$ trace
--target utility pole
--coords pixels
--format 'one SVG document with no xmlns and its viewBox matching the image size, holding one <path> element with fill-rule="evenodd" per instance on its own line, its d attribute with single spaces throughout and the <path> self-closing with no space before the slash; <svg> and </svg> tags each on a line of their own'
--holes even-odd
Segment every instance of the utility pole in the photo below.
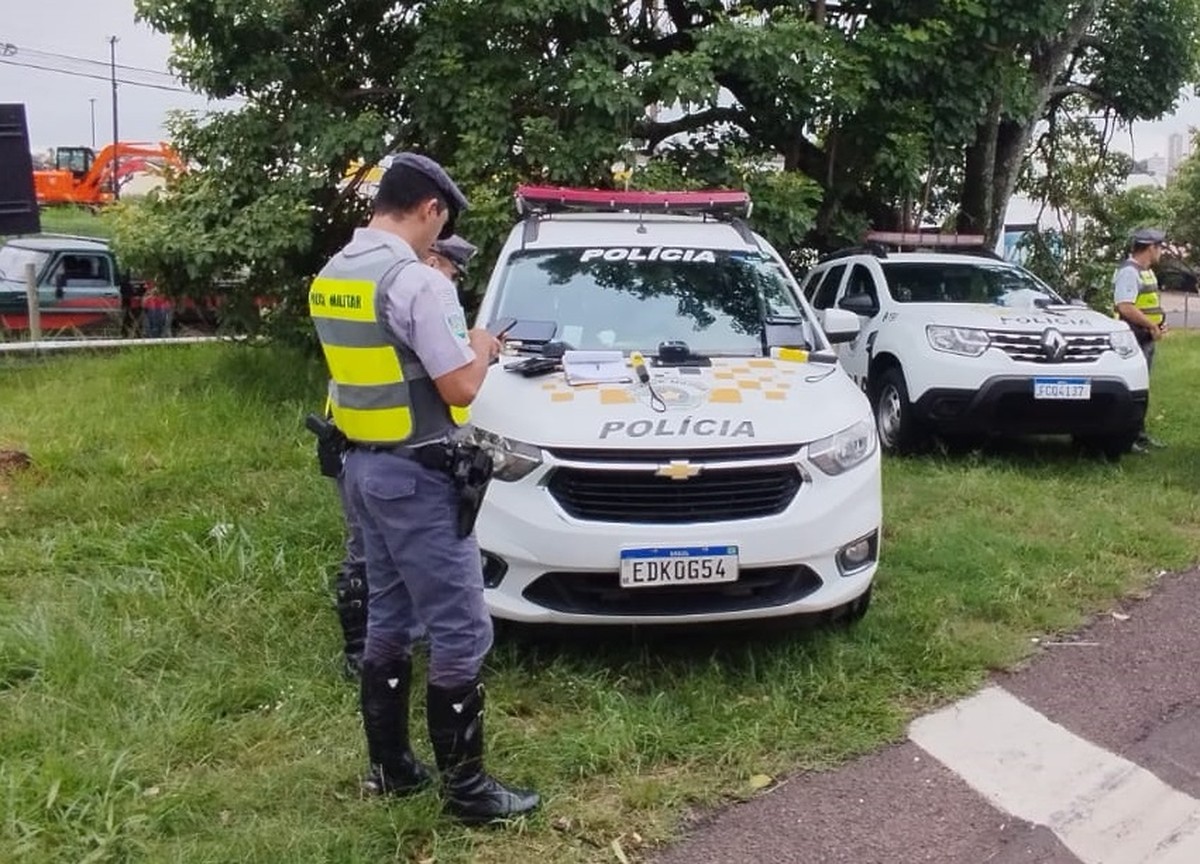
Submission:
<svg viewBox="0 0 1200 864">
<path fill-rule="evenodd" d="M 96 145 L 95 113 L 96 97 L 90 97 L 89 100 L 91 112 L 91 144 L 93 151 L 95 151 Z"/>
<path fill-rule="evenodd" d="M 118 145 L 119 138 L 118 127 L 118 91 L 116 75 L 115 48 L 118 39 L 114 34 L 110 39 L 112 102 L 112 109 L 113 145 L 114 151 L 111 163 L 111 179 L 113 196 L 114 200 L 119 200 L 118 170 L 119 166 Z"/>
</svg>

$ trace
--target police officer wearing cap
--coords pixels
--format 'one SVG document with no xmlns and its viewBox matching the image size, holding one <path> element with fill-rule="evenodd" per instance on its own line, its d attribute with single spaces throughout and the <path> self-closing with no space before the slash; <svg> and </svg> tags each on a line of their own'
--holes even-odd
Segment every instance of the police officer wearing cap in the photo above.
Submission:
<svg viewBox="0 0 1200 864">
<path fill-rule="evenodd" d="M 440 272 L 453 282 L 457 282 L 461 278 L 466 275 L 469 262 L 477 251 L 476 247 L 455 233 L 448 238 L 436 240 L 431 249 L 431 253 L 426 260 L 429 265 Z"/>
<path fill-rule="evenodd" d="M 1160 260 L 1165 238 L 1163 231 L 1150 228 L 1140 228 L 1131 235 L 1131 253 L 1117 270 L 1113 278 L 1114 315 L 1127 323 L 1136 335 L 1146 360 L 1148 368 L 1152 368 L 1156 343 L 1166 331 L 1166 316 L 1160 302 L 1158 281 L 1153 268 Z M 1147 448 L 1166 446 L 1146 434 L 1144 420 L 1133 449 L 1137 452 L 1145 452 Z"/>
<path fill-rule="evenodd" d="M 369 224 L 326 264 L 310 288 L 310 308 L 329 370 L 333 419 L 352 444 L 344 459 L 348 497 L 363 532 L 369 590 L 367 635 L 361 674 L 361 703 L 370 767 L 362 786 L 366 794 L 406 795 L 426 787 L 432 778 L 410 749 L 408 716 L 413 641 L 424 630 L 429 642 L 427 721 L 447 812 L 470 824 L 512 817 L 531 811 L 540 803 L 536 792 L 509 788 L 487 774 L 483 766 L 485 697 L 479 673 L 492 644 L 492 624 L 485 604 L 480 554 L 473 532 L 462 536 L 459 495 L 452 469 L 468 411 L 501 344 L 483 329 L 468 330 L 453 284 L 423 261 L 436 240 L 449 238 L 467 200 L 441 166 L 427 157 L 406 153 L 394 158 L 382 177 Z"/>
</svg>

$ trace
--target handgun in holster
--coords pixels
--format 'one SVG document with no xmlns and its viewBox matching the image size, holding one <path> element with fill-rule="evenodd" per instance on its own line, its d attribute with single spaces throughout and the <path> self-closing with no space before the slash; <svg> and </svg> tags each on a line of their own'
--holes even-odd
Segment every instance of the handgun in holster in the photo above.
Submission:
<svg viewBox="0 0 1200 864">
<path fill-rule="evenodd" d="M 344 456 L 350 445 L 349 441 L 337 426 L 327 418 L 311 413 L 305 417 L 305 425 L 317 438 L 316 454 L 320 473 L 325 477 L 338 478 L 343 470 Z"/>
<path fill-rule="evenodd" d="M 451 473 L 454 483 L 459 494 L 458 521 L 457 527 L 459 537 L 464 538 L 469 536 L 472 532 L 494 469 L 494 462 L 489 452 L 475 445 L 460 444 L 455 447 Z"/>
</svg>

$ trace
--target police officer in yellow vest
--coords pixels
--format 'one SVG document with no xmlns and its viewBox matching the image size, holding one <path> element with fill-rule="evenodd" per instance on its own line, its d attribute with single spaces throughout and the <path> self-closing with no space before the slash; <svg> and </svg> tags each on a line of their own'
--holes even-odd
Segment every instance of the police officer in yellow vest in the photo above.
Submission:
<svg viewBox="0 0 1200 864">
<path fill-rule="evenodd" d="M 432 778 L 410 749 L 408 720 L 412 642 L 424 629 L 429 641 L 427 721 L 447 812 L 468 823 L 487 822 L 527 813 L 540 803 L 535 792 L 507 787 L 488 775 L 483 768 L 483 689 L 479 673 L 492 644 L 492 624 L 485 604 L 480 554 L 473 532 L 463 525 L 458 468 L 468 411 L 501 344 L 484 330 L 468 330 L 453 284 L 424 261 L 436 239 L 449 237 L 467 200 L 441 166 L 427 157 L 406 153 L 395 156 L 382 177 L 369 224 L 327 263 L 310 288 L 310 309 L 328 366 L 334 422 L 353 445 L 344 458 L 348 497 L 363 531 L 369 590 L 367 637 L 361 673 L 361 703 L 370 767 L 362 787 L 367 794 L 405 795 L 426 787 Z"/>
<path fill-rule="evenodd" d="M 1134 232 L 1131 238 L 1131 254 L 1115 273 L 1113 284 L 1115 315 L 1126 322 L 1134 332 L 1143 351 L 1148 367 L 1152 367 L 1156 343 L 1166 331 L 1165 313 L 1160 303 L 1157 278 L 1152 268 L 1159 262 L 1165 239 L 1164 232 L 1155 229 L 1143 228 Z M 1146 434 L 1143 420 L 1143 427 L 1134 446 L 1135 452 L 1145 452 L 1147 448 L 1166 446 Z"/>
</svg>

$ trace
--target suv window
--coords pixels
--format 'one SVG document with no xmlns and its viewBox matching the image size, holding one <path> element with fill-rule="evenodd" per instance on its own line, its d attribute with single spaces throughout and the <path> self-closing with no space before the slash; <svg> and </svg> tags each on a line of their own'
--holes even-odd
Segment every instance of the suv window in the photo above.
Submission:
<svg viewBox="0 0 1200 864">
<path fill-rule="evenodd" d="M 830 308 L 834 303 L 846 265 L 842 264 L 830 268 L 825 274 L 811 299 L 811 303 L 815 309 L 822 310 Z"/>
<path fill-rule="evenodd" d="M 914 262 L 893 261 L 881 263 L 892 298 L 901 303 L 970 303 L 1029 307 L 1040 301 L 1059 304 L 1065 303 L 1055 292 L 1027 271 L 1009 263 L 984 261 L 956 262 Z"/>
<path fill-rule="evenodd" d="M 873 275 L 867 267 L 861 264 L 856 264 L 851 271 L 843 297 L 860 296 L 866 296 L 877 306 L 879 299 Z"/>
<path fill-rule="evenodd" d="M 760 356 L 763 352 L 764 317 L 798 318 L 803 316 L 784 271 L 767 256 L 734 251 L 661 249 L 632 250 L 576 248 L 518 253 L 507 259 L 492 319 L 515 318 L 521 321 L 552 321 L 556 325 L 555 338 L 579 349 L 615 349 L 656 353 L 661 343 L 678 339 L 698 354 Z"/>
</svg>

